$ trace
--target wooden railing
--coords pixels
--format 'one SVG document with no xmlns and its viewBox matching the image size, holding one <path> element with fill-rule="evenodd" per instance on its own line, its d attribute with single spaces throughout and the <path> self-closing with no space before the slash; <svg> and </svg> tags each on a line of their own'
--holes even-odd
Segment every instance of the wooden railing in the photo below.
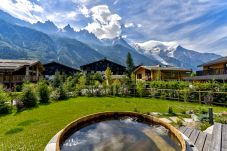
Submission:
<svg viewBox="0 0 227 151">
<path fill-rule="evenodd" d="M 216 75 L 227 74 L 227 69 L 221 68 L 217 69 L 211 69 L 207 70 L 197 71 L 196 74 L 197 76 L 212 75 Z"/>
<path fill-rule="evenodd" d="M 40 78 L 41 77 L 33 76 L 18 75 L 13 75 L 9 76 L 9 75 L 6 76 L 0 75 L 0 83 L 18 83 L 22 82 L 26 80 L 33 82 L 35 82 L 39 80 Z"/>
</svg>

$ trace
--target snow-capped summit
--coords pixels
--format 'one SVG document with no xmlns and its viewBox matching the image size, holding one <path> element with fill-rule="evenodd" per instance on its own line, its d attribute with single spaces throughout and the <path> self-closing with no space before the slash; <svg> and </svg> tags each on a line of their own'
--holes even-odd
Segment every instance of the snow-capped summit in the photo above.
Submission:
<svg viewBox="0 0 227 151">
<path fill-rule="evenodd" d="M 144 53 L 150 53 L 158 55 L 162 52 L 160 51 L 166 52 L 169 57 L 173 57 L 174 52 L 179 45 L 178 43 L 174 41 L 168 42 L 164 42 L 152 40 L 149 41 L 148 41 L 141 43 L 136 43 L 136 48 L 137 48 L 144 51 Z"/>
<path fill-rule="evenodd" d="M 174 53 L 179 45 L 178 43 L 174 41 L 170 42 L 164 42 L 152 40 L 150 40 L 142 43 L 136 43 L 135 45 L 135 49 L 136 47 L 137 51 L 148 56 L 152 57 L 156 59 L 162 63 L 166 65 L 170 64 L 168 61 L 164 60 L 166 59 L 160 56 L 164 56 L 161 54 L 164 54 L 169 57 L 174 57 Z"/>
<path fill-rule="evenodd" d="M 171 65 L 180 67 L 184 67 L 189 68 L 196 69 L 196 65 L 198 65 L 200 61 L 201 62 L 206 62 L 206 60 L 213 60 L 211 59 L 216 58 L 219 56 L 212 54 L 205 54 L 201 53 L 191 50 L 184 48 L 174 41 L 168 42 L 164 42 L 158 41 L 151 40 L 141 43 L 135 43 L 134 46 L 137 51 L 142 54 L 152 59 L 154 58 L 155 59 L 161 62 L 162 64 L 167 65 Z"/>
</svg>

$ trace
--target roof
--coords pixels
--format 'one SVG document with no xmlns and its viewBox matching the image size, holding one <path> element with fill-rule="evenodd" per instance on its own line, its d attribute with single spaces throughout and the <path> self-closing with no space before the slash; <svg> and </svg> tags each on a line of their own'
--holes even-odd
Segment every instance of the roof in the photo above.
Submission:
<svg viewBox="0 0 227 151">
<path fill-rule="evenodd" d="M 53 61 L 49 62 L 45 64 L 44 63 L 44 68 L 46 65 L 53 64 L 57 64 L 63 66 L 72 70 L 74 70 L 81 71 L 79 69 L 69 66 L 66 65 L 56 61 Z"/>
<path fill-rule="evenodd" d="M 200 65 L 197 67 L 207 66 L 220 63 L 225 63 L 226 62 L 227 64 L 227 55 L 226 57 L 222 57 L 208 62 Z"/>
<path fill-rule="evenodd" d="M 122 67 L 126 68 L 126 67 L 122 65 L 109 60 L 105 58 L 104 59 L 100 59 L 100 60 L 89 63 L 84 65 L 80 66 L 81 67 L 87 66 L 101 61 L 106 61 L 111 63 L 116 64 Z"/>
<path fill-rule="evenodd" d="M 38 63 L 41 63 L 37 60 L 12 60 L 0 59 L 0 70 L 6 70 L 15 71 L 20 69 L 25 66 L 30 66 L 34 65 Z"/>
<path fill-rule="evenodd" d="M 193 70 L 184 68 L 169 66 L 162 66 L 158 65 L 156 66 L 141 66 L 134 70 L 135 73 L 139 68 L 143 68 L 149 70 L 154 70 L 169 71 L 183 71 L 190 72 Z"/>
</svg>

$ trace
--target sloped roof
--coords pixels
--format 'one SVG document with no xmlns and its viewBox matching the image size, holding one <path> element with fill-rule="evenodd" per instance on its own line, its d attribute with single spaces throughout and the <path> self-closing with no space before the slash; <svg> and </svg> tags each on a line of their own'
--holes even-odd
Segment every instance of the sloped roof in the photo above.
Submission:
<svg viewBox="0 0 227 151">
<path fill-rule="evenodd" d="M 69 66 L 66 65 L 56 61 L 53 61 L 49 62 L 45 64 L 44 63 L 44 67 L 51 64 L 57 64 L 61 66 L 63 66 L 70 69 L 77 71 L 81 71 L 79 69 Z"/>
<path fill-rule="evenodd" d="M 25 66 L 31 66 L 35 64 L 40 63 L 38 60 L 12 60 L 0 59 L 0 70 L 6 70 L 15 71 L 20 69 Z"/>
<path fill-rule="evenodd" d="M 120 66 L 126 68 L 126 67 L 120 64 L 114 62 L 105 58 L 103 59 L 89 63 L 84 65 L 80 66 L 82 68 L 86 66 L 93 65 L 91 64 L 97 63 L 101 61 L 106 61 Z"/>
<path fill-rule="evenodd" d="M 197 67 L 207 66 L 220 63 L 225 63 L 226 62 L 227 64 L 227 55 L 226 57 L 222 57 L 208 62 L 200 65 Z"/>
<path fill-rule="evenodd" d="M 141 66 L 134 70 L 136 71 L 133 72 L 136 72 L 139 68 L 143 68 L 149 70 L 154 70 L 169 71 L 183 71 L 190 72 L 193 70 L 184 68 L 169 66 L 162 66 L 156 65 L 158 66 Z"/>
</svg>

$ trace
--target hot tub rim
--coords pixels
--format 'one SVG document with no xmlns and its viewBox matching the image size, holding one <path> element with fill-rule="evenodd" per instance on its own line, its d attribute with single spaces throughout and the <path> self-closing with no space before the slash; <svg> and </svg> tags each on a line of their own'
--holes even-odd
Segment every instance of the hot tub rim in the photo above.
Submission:
<svg viewBox="0 0 227 151">
<path fill-rule="evenodd" d="M 81 123 L 84 122 L 89 121 L 96 118 L 109 116 L 114 116 L 118 115 L 123 116 L 129 116 L 142 118 L 149 121 L 151 123 L 152 123 L 163 126 L 170 131 L 170 132 L 177 140 L 180 143 L 181 147 L 181 151 L 186 151 L 186 144 L 184 139 L 180 131 L 170 124 L 165 122 L 154 116 L 144 114 L 136 112 L 124 111 L 121 112 L 100 112 L 84 116 L 80 118 L 75 120 L 64 127 L 60 134 L 58 135 L 56 145 L 56 151 L 61 151 L 61 146 L 62 144 L 68 136 L 70 131 L 71 132 L 74 131 L 76 126 Z"/>
</svg>

